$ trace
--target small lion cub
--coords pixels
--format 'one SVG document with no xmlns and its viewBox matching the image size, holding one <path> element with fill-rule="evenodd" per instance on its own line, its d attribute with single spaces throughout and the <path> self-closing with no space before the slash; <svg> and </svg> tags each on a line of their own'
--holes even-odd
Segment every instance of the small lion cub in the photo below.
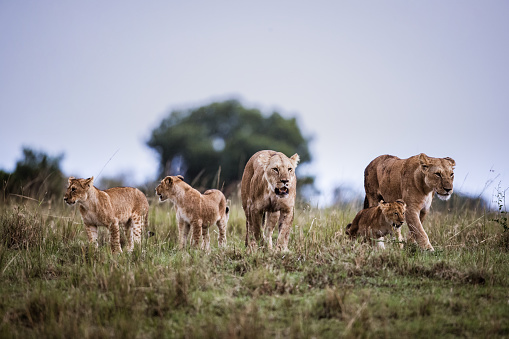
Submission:
<svg viewBox="0 0 509 339">
<path fill-rule="evenodd" d="M 376 244 L 379 248 L 384 249 L 383 237 L 388 234 L 392 234 L 392 231 L 400 228 L 405 220 L 406 203 L 402 200 L 397 200 L 394 202 L 388 203 L 381 200 L 377 206 L 364 209 L 358 212 L 352 223 L 347 225 L 346 230 L 346 234 L 353 238 L 358 235 L 360 235 L 366 239 L 364 240 L 376 239 Z M 397 239 L 400 241 L 403 239 Z"/>
<path fill-rule="evenodd" d="M 166 176 L 156 188 L 156 193 L 162 202 L 168 199 L 176 205 L 179 234 L 179 246 L 181 250 L 186 244 L 190 229 L 192 233 L 192 245 L 196 246 L 200 245 L 201 249 L 210 250 L 210 246 L 209 225 L 217 224 L 219 231 L 219 237 L 218 241 L 220 246 L 226 246 L 226 229 L 229 216 L 229 207 L 226 206 L 226 201 L 225 197 L 221 191 L 214 189 L 208 190 L 202 194 L 183 181 L 183 176 Z M 201 236 L 203 237 L 200 243 Z"/>
<path fill-rule="evenodd" d="M 149 205 L 146 197 L 140 190 L 130 187 L 117 187 L 108 189 L 104 191 L 100 190 L 93 186 L 93 177 L 86 179 L 77 179 L 71 176 L 68 180 L 68 187 L 64 197 L 65 202 L 69 205 L 73 205 L 78 203 L 81 216 L 90 242 L 98 246 L 97 239 L 97 226 L 104 226 L 109 229 L 110 235 L 111 248 L 113 253 L 117 253 L 122 252 L 120 242 L 119 225 L 125 226 L 125 234 L 128 242 L 127 247 L 127 251 L 131 252 L 134 247 L 134 242 L 141 243 L 141 237 L 142 227 L 147 225 Z"/>
</svg>

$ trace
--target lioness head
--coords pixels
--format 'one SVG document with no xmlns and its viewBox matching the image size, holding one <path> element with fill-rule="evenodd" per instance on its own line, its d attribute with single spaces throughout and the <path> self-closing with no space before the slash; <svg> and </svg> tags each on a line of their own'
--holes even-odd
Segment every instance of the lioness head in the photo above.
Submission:
<svg viewBox="0 0 509 339">
<path fill-rule="evenodd" d="M 77 179 L 71 176 L 68 180 L 68 187 L 64 196 L 64 200 L 67 204 L 72 205 L 80 201 L 86 201 L 88 197 L 88 193 L 89 189 L 93 186 L 93 181 L 94 177 L 86 179 Z"/>
<path fill-rule="evenodd" d="M 180 181 L 183 181 L 183 176 L 179 175 L 177 176 L 168 176 L 164 178 L 156 188 L 156 194 L 160 197 L 160 201 L 164 201 L 175 196 L 176 195 L 175 184 Z"/>
<path fill-rule="evenodd" d="M 383 201 L 383 200 L 379 202 L 379 206 L 381 209 L 383 214 L 386 221 L 392 225 L 392 227 L 396 229 L 401 227 L 405 220 L 406 203 L 402 200 L 399 199 L 394 202 L 388 203 Z"/>
<path fill-rule="evenodd" d="M 434 158 L 426 156 L 424 153 L 420 153 L 419 159 L 423 173 L 425 174 L 425 181 L 426 185 L 433 189 L 441 200 L 448 200 L 453 192 L 454 171 L 455 161 L 449 157 L 443 158 Z"/>
<path fill-rule="evenodd" d="M 296 179 L 295 170 L 300 159 L 297 153 L 290 158 L 281 153 L 262 153 L 258 159 L 259 164 L 264 168 L 264 177 L 268 183 L 270 191 L 275 193 L 279 197 L 284 198 L 288 196 L 292 190 L 296 190 Z"/>
</svg>

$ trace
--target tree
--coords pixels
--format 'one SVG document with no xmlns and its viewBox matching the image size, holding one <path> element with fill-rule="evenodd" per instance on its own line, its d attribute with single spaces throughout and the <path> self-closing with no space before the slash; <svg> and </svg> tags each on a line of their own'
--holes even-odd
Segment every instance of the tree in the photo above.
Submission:
<svg viewBox="0 0 509 339">
<path fill-rule="evenodd" d="M 65 179 L 60 167 L 60 163 L 63 158 L 63 155 L 52 157 L 43 152 L 33 150 L 29 148 L 23 148 L 23 158 L 17 162 L 16 167 L 13 173 L 8 173 L 4 171 L 0 171 L 0 182 L 2 186 L 4 194 L 4 200 L 13 196 L 20 195 L 32 198 L 40 201 L 47 200 L 60 199 L 63 195 L 63 191 L 65 184 Z"/>
<path fill-rule="evenodd" d="M 289 156 L 298 153 L 302 164 L 311 160 L 307 139 L 303 137 L 295 118 L 286 119 L 276 112 L 266 117 L 257 109 L 249 109 L 244 107 L 236 100 L 213 103 L 209 105 L 184 111 L 174 111 L 153 130 L 147 145 L 155 150 L 159 156 L 159 178 L 169 175 L 175 175 L 180 174 L 202 187 L 219 187 L 238 183 L 241 179 L 244 167 L 251 156 L 259 150 L 268 149 L 279 151 Z M 302 183 L 313 184 L 313 178 L 303 178 Z"/>
</svg>

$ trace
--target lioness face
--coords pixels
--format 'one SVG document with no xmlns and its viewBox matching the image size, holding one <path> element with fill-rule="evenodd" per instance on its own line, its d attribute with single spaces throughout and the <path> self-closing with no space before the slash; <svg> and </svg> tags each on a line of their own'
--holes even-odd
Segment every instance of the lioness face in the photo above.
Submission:
<svg viewBox="0 0 509 339">
<path fill-rule="evenodd" d="M 435 191 L 438 197 L 442 200 L 448 200 L 453 192 L 454 169 L 455 161 L 450 158 L 428 158 L 424 162 L 421 158 L 421 165 L 425 174 L 425 183 Z"/>
<path fill-rule="evenodd" d="M 77 179 L 71 176 L 68 180 L 68 187 L 64 196 L 64 200 L 68 205 L 72 205 L 80 201 L 86 201 L 88 195 L 88 191 L 93 184 L 93 177 L 86 179 Z"/>
<path fill-rule="evenodd" d="M 406 205 L 404 201 L 398 200 L 395 202 L 387 203 L 383 201 L 380 202 L 379 205 L 381 208 L 386 221 L 392 225 L 393 229 L 397 229 L 401 227 L 405 220 Z"/>
<path fill-rule="evenodd" d="M 161 202 L 174 197 L 176 193 L 175 190 L 175 183 L 179 180 L 183 180 L 183 177 L 179 175 L 180 176 L 168 176 L 164 178 L 156 188 L 156 194 L 158 195 Z"/>
<path fill-rule="evenodd" d="M 278 197 L 283 198 L 287 197 L 291 191 L 296 189 L 296 180 L 295 169 L 299 160 L 299 156 L 296 154 L 290 158 L 278 154 L 260 159 L 260 163 L 264 166 L 265 171 L 264 176 L 268 183 L 270 191 L 274 192 Z"/>
</svg>

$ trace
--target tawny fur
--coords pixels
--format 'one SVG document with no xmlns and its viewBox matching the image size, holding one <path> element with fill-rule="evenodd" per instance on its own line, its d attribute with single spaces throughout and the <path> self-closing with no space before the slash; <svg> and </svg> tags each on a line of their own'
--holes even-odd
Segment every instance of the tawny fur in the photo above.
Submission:
<svg viewBox="0 0 509 339">
<path fill-rule="evenodd" d="M 454 169 L 455 161 L 449 157 L 443 158 L 432 158 L 422 153 L 404 160 L 390 155 L 383 155 L 376 158 L 366 167 L 364 175 L 364 183 L 366 195 L 363 208 L 377 206 L 380 200 L 393 201 L 400 199 L 404 200 L 407 205 L 406 222 L 409 228 L 409 239 L 417 242 L 421 248 L 433 251 L 434 249 L 422 224 L 429 209 L 435 192 L 441 200 L 446 200 L 451 196 L 453 189 Z M 401 238 L 401 228 L 398 232 L 398 239 Z"/>
<path fill-rule="evenodd" d="M 297 181 L 295 170 L 299 161 L 299 157 L 296 153 L 290 158 L 280 152 L 265 150 L 254 154 L 247 163 L 242 176 L 241 189 L 242 204 L 246 217 L 246 236 L 245 245 L 253 249 L 257 244 L 262 246 L 265 240 L 272 249 L 272 236 L 275 225 L 279 225 L 279 234 L 277 240 L 277 249 L 288 251 L 288 242 L 293 220 Z M 266 220 L 265 237 L 263 230 L 263 220 Z"/>
<path fill-rule="evenodd" d="M 191 242 L 195 247 L 199 244 L 202 249 L 210 251 L 210 242 L 209 229 L 211 225 L 216 224 L 219 230 L 219 236 L 218 240 L 219 246 L 226 246 L 226 230 L 229 217 L 229 208 L 227 205 L 225 197 L 221 191 L 213 189 L 207 191 L 202 194 L 183 181 L 183 176 L 166 176 L 156 188 L 156 193 L 160 198 L 161 201 L 169 200 L 174 203 L 177 210 L 177 216 L 179 235 L 179 246 L 181 249 L 186 245 L 189 232 L 192 234 Z"/>
<path fill-rule="evenodd" d="M 380 248 L 385 248 L 383 241 L 383 237 L 396 231 L 401 227 L 405 220 L 406 205 L 404 201 L 398 200 L 395 202 L 387 203 L 382 200 L 377 206 L 367 208 L 358 212 L 351 224 L 347 225 L 346 234 L 353 238 L 357 236 L 362 236 L 365 240 L 376 239 L 376 243 L 373 243 Z"/>
<path fill-rule="evenodd" d="M 127 240 L 127 251 L 132 251 L 134 247 L 134 243 L 141 243 L 142 228 L 147 226 L 149 205 L 147 200 L 144 194 L 136 188 L 128 187 L 117 187 L 108 189 L 104 191 L 100 190 L 93 186 L 93 177 L 86 179 L 77 179 L 71 176 L 68 180 L 68 187 L 64 197 L 65 202 L 70 205 L 77 203 L 87 234 L 89 241 L 97 246 L 97 226 L 104 226 L 109 229 L 110 235 L 111 248 L 113 253 L 121 252 L 119 226 L 123 224 Z"/>
</svg>

